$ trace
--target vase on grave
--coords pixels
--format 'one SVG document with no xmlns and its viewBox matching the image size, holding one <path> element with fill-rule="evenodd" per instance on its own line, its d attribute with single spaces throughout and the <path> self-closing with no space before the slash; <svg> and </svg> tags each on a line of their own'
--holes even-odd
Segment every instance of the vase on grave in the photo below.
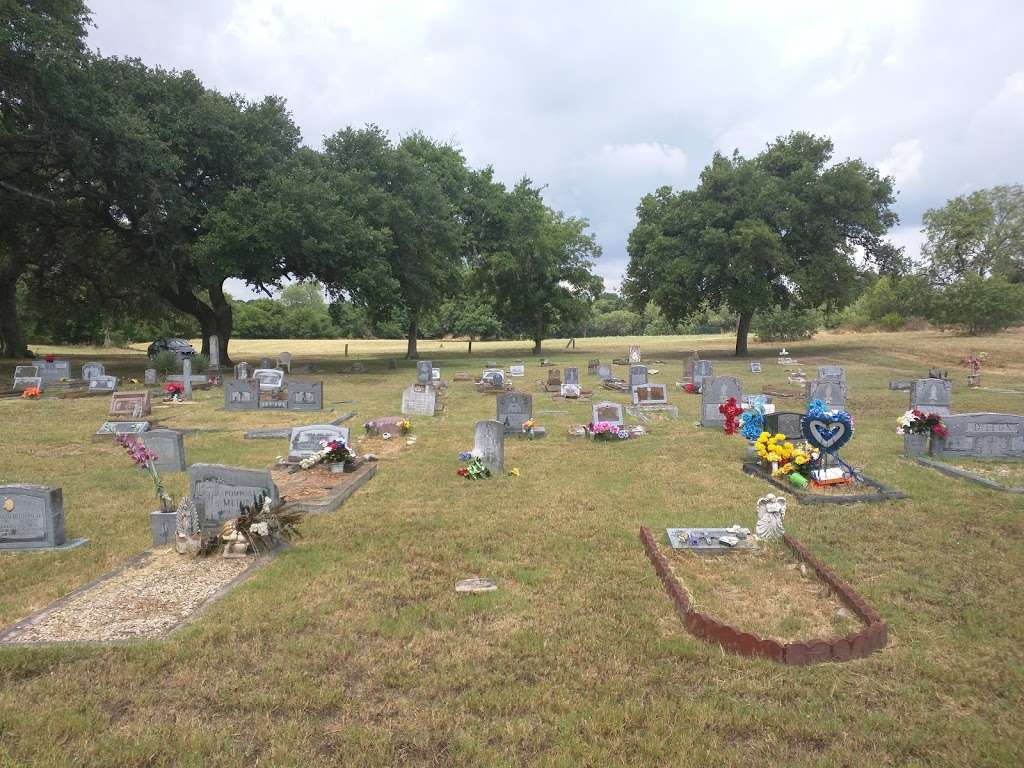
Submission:
<svg viewBox="0 0 1024 768">
<path fill-rule="evenodd" d="M 789 475 L 789 479 L 792 485 L 802 489 L 807 487 L 809 481 L 804 476 L 797 472 L 791 472 Z"/>
<path fill-rule="evenodd" d="M 167 512 L 160 510 L 151 512 L 150 518 L 151 530 L 153 541 L 153 546 L 158 547 L 172 544 L 175 540 L 175 536 L 177 527 L 177 513 L 173 511 Z"/>
<path fill-rule="evenodd" d="M 925 433 L 908 433 L 904 435 L 904 456 L 909 457 L 920 456 L 930 452 L 929 434 Z"/>
</svg>

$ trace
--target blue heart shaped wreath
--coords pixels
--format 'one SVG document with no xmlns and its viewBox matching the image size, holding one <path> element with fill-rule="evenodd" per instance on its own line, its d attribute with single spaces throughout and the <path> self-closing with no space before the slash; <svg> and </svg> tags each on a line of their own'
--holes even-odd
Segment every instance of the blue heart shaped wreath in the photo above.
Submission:
<svg viewBox="0 0 1024 768">
<path fill-rule="evenodd" d="M 801 418 L 801 430 L 804 437 L 811 445 L 818 448 L 824 452 L 834 454 L 852 438 L 854 430 L 852 417 L 845 411 L 830 410 L 819 400 L 814 400 L 808 408 L 807 414 Z"/>
</svg>

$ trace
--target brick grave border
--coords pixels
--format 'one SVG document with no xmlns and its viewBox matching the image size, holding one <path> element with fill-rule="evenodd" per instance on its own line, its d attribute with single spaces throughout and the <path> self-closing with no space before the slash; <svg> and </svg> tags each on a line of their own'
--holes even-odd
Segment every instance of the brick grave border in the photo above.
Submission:
<svg viewBox="0 0 1024 768">
<path fill-rule="evenodd" d="M 785 483 L 771 476 L 770 472 L 758 464 L 747 461 L 742 464 L 743 473 L 762 479 L 788 494 L 795 496 L 801 503 L 814 504 L 832 504 L 837 505 L 861 503 L 875 503 L 906 499 L 907 495 L 903 491 L 887 486 L 864 475 L 860 476 L 864 484 L 875 489 L 875 493 L 860 493 L 844 495 L 829 495 L 817 494 L 797 488 L 790 483 Z"/>
<path fill-rule="evenodd" d="M 827 662 L 841 662 L 867 657 L 886 645 L 888 637 L 887 625 L 878 613 L 854 590 L 837 575 L 814 557 L 805 546 L 786 533 L 783 540 L 795 556 L 812 568 L 819 579 L 830 586 L 838 595 L 843 603 L 868 626 L 845 636 L 785 643 L 741 630 L 693 608 L 689 594 L 676 577 L 667 558 L 655 541 L 649 527 L 640 526 L 640 538 L 654 567 L 666 589 L 686 630 L 697 638 L 720 645 L 726 651 L 741 656 L 766 658 L 785 664 L 799 666 Z"/>
</svg>

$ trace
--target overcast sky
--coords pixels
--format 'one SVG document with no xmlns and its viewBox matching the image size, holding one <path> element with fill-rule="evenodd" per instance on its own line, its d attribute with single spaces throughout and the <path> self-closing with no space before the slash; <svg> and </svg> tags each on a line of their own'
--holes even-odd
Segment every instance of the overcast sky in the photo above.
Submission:
<svg viewBox="0 0 1024 768">
<path fill-rule="evenodd" d="M 473 167 L 491 165 L 507 184 L 524 175 L 545 186 L 548 205 L 589 219 L 604 252 L 596 270 L 616 289 L 627 263 L 625 244 L 640 197 L 662 184 L 691 188 L 716 149 L 754 154 L 777 135 L 801 129 L 832 137 L 838 159 L 858 156 L 896 178 L 900 223 L 891 238 L 917 255 L 922 212 L 954 196 L 989 185 L 1024 182 L 1024 44 L 1024 2 L 999 2 L 764 2 L 488 2 L 484 0 L 363 0 L 88 0 L 95 20 L 89 43 L 106 55 L 137 56 L 152 65 L 193 70 L 210 87 L 255 98 L 272 93 L 285 97 L 307 144 L 318 148 L 324 136 L 348 125 L 376 123 L 397 136 L 416 130 L 459 144 Z"/>
</svg>

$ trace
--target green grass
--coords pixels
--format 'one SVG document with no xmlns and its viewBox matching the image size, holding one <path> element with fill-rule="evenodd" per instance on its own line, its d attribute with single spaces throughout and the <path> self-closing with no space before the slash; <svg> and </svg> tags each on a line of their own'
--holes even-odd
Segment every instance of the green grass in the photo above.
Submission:
<svg viewBox="0 0 1024 768">
<path fill-rule="evenodd" d="M 924 375 L 929 366 L 948 367 L 954 375 L 954 411 L 1024 411 L 1024 396 L 967 389 L 957 360 L 970 350 L 988 351 L 985 386 L 1024 390 L 1024 335 L 1015 332 L 978 340 L 926 333 L 825 335 L 788 347 L 811 374 L 819 361 L 839 362 L 848 372 L 857 433 L 843 454 L 874 478 L 908 492 L 909 500 L 825 510 L 792 503 L 786 527 L 867 598 L 890 623 L 890 645 L 869 660 L 796 669 L 731 656 L 686 635 L 637 538 L 637 527 L 753 524 L 755 498 L 773 489 L 741 472 L 742 441 L 695 427 L 700 398 L 672 393 L 682 418 L 655 423 L 652 436 L 616 445 L 569 439 L 565 428 L 588 419 L 590 405 L 534 400 L 548 439 L 507 443 L 506 464 L 521 468 L 522 476 L 470 483 L 456 476 L 457 452 L 471 447 L 474 421 L 494 417 L 494 399 L 453 382 L 443 416 L 413 419 L 418 445 L 390 462 L 337 513 L 307 519 L 301 540 L 171 640 L 112 647 L 0 648 L 0 765 L 206 766 L 823 765 L 1020 765 L 1023 761 L 1024 501 L 930 471 L 902 458 L 894 420 L 907 406 L 907 393 L 888 391 L 888 379 Z M 152 489 L 116 447 L 89 442 L 106 413 L 107 398 L 36 402 L 0 401 L 0 480 L 62 485 L 69 536 L 89 536 L 90 545 L 61 554 L 0 554 L 0 624 L 10 624 L 146 548 Z M 385 358 L 400 355 L 404 342 L 351 342 L 346 361 L 343 341 L 245 341 L 232 343 L 232 357 L 253 361 L 286 350 L 324 370 L 326 401 L 355 400 L 356 420 L 397 413 L 402 389 L 414 378 L 412 362 L 389 372 Z M 302 414 L 223 413 L 221 391 L 197 392 L 198 405 L 175 410 L 167 425 L 221 428 L 186 437 L 190 460 L 264 467 L 286 448 L 282 441 L 244 441 L 244 429 L 303 422 Z M 674 382 L 694 345 L 715 360 L 716 373 L 739 375 L 746 385 L 785 384 L 773 344 L 751 350 L 766 363 L 761 377 L 728 356 L 730 337 L 578 340 L 574 353 L 547 341 L 544 352 L 560 365 L 624 356 L 631 341 L 664 363 L 654 381 Z M 459 370 L 478 372 L 486 358 L 527 360 L 526 389 L 544 375 L 523 343 L 476 344 L 471 358 L 461 342 L 422 342 L 420 354 L 434 360 L 448 379 Z M 104 361 L 115 374 L 141 376 L 144 358 L 139 351 L 38 349 Z M 455 596 L 453 583 L 472 574 L 495 578 L 500 591 L 476 597 Z M 355 359 L 369 364 L 365 375 L 338 372 Z M 794 611 L 783 628 L 798 631 L 805 620 Z M 173 493 L 185 491 L 185 475 L 170 475 Z"/>
</svg>

